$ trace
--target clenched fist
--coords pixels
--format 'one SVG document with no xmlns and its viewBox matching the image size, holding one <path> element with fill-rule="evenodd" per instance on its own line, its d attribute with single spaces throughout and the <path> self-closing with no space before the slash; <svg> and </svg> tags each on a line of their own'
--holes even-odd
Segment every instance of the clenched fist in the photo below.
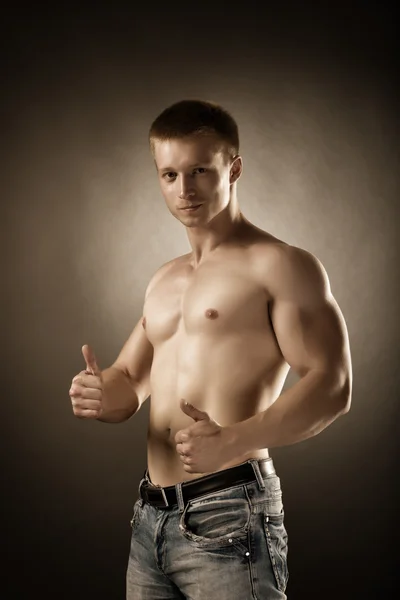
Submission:
<svg viewBox="0 0 400 600">
<path fill-rule="evenodd" d="M 95 356 L 93 352 L 88 345 L 83 345 L 82 351 L 86 364 L 86 370 L 81 372 L 73 378 L 69 393 L 71 400 L 74 415 L 80 418 L 87 418 L 96 419 L 100 417 L 102 413 L 103 389 L 103 383 L 101 371 L 97 364 Z"/>
</svg>

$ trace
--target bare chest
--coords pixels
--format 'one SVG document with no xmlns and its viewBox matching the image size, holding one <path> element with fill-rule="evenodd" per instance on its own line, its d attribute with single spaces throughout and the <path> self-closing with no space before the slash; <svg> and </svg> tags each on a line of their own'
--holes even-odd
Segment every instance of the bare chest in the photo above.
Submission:
<svg viewBox="0 0 400 600">
<path fill-rule="evenodd" d="M 268 299 L 264 289 L 244 266 L 240 268 L 223 263 L 218 265 L 207 265 L 194 272 L 187 269 L 178 270 L 159 282 L 148 296 L 144 308 L 144 324 L 148 338 L 154 347 L 168 340 L 181 331 L 188 335 L 204 335 L 241 334 L 243 330 L 256 329 L 265 324 L 268 317 L 267 303 Z"/>
</svg>

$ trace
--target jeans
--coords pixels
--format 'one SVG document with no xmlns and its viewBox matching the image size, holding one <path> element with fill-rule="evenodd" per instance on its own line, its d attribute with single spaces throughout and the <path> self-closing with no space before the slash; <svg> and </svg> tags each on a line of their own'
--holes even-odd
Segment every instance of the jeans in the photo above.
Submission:
<svg viewBox="0 0 400 600">
<path fill-rule="evenodd" d="M 150 505 L 140 498 L 135 502 L 131 522 L 132 534 L 126 581 L 128 600 L 282 600 L 287 598 L 285 591 L 288 579 L 287 556 L 287 534 L 284 524 L 284 517 L 280 479 L 276 474 L 262 478 L 256 459 L 250 459 L 257 479 L 251 483 L 233 486 L 187 501 L 185 505 L 161 508 Z M 149 479 L 146 471 L 143 481 Z"/>
</svg>

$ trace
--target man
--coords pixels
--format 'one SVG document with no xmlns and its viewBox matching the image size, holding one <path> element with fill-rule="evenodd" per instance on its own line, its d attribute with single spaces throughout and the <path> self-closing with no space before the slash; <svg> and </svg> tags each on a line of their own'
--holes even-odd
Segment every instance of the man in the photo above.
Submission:
<svg viewBox="0 0 400 600">
<path fill-rule="evenodd" d="M 82 348 L 87 368 L 74 378 L 70 392 L 75 416 L 120 423 L 134 415 L 151 394 L 148 436 L 148 467 L 142 479 L 133 512 L 131 548 L 127 573 L 127 599 L 246 600 L 252 598 L 273 600 L 286 598 L 287 571 L 287 534 L 284 524 L 281 486 L 267 449 L 297 443 L 317 434 L 350 408 L 352 380 L 350 350 L 344 318 L 330 291 L 328 277 L 321 263 L 307 251 L 289 245 L 250 223 L 238 208 L 237 183 L 242 172 L 237 123 L 225 109 L 212 103 L 192 100 L 174 104 L 159 115 L 150 128 L 150 143 L 163 196 L 170 212 L 185 226 L 192 252 L 167 262 L 153 275 L 146 290 L 143 313 L 113 365 L 101 372 L 88 345 Z M 281 391 L 290 366 L 299 374 L 299 381 L 285 392 Z"/>
</svg>

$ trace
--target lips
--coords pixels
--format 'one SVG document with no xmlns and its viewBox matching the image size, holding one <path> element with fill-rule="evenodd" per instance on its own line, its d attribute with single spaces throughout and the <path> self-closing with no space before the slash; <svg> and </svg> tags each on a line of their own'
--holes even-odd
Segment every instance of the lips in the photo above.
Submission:
<svg viewBox="0 0 400 600">
<path fill-rule="evenodd" d="M 200 203 L 199 205 L 195 205 L 183 207 L 181 207 L 181 210 L 191 211 L 197 209 L 195 208 L 199 208 L 201 205 Z"/>
</svg>

